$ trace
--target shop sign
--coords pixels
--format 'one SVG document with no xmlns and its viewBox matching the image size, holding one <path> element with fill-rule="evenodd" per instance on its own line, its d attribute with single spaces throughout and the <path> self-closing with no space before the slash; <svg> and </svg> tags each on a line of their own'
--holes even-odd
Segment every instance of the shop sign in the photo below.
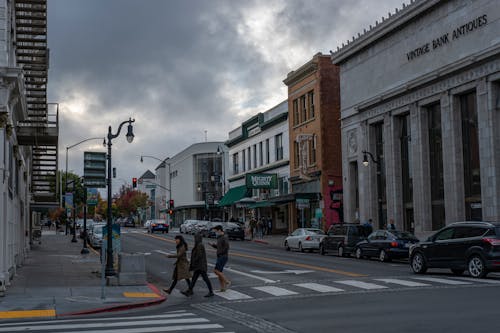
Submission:
<svg viewBox="0 0 500 333">
<path fill-rule="evenodd" d="M 267 174 L 261 173 L 263 174 L 247 174 L 246 177 L 246 187 L 250 189 L 255 189 L 253 188 L 262 189 L 277 189 L 278 185 L 277 174 Z"/>
</svg>

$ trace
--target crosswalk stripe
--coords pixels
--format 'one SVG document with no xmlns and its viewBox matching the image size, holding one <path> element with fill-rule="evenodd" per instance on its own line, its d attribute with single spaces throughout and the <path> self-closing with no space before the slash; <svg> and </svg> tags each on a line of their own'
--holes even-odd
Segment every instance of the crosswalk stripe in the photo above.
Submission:
<svg viewBox="0 0 500 333">
<path fill-rule="evenodd" d="M 342 281 L 336 281 L 334 282 L 339 283 L 355 287 L 368 290 L 375 289 L 384 289 L 388 287 L 380 285 L 354 280 L 344 280 Z"/>
<path fill-rule="evenodd" d="M 470 282 L 488 283 L 491 284 L 500 284 L 500 280 L 486 279 L 478 279 L 466 277 L 454 277 L 454 279 L 457 279 Z"/>
<path fill-rule="evenodd" d="M 430 285 L 418 282 L 405 280 L 397 279 L 385 278 L 381 278 L 383 279 L 375 279 L 376 281 L 380 281 L 382 282 L 396 284 L 405 286 L 410 287 L 425 287 Z"/>
<path fill-rule="evenodd" d="M 414 277 L 413 279 L 421 280 L 426 281 L 439 283 L 453 285 L 461 285 L 472 284 L 469 282 L 462 281 L 447 279 L 439 278 L 429 277 Z"/>
<path fill-rule="evenodd" d="M 282 296 L 295 295 L 299 293 L 292 291 L 283 288 L 271 286 L 264 286 L 262 287 L 253 287 L 253 289 L 259 290 L 266 293 L 270 294 L 274 296 Z"/>
<path fill-rule="evenodd" d="M 218 296 L 219 296 L 228 300 L 235 300 L 248 299 L 252 299 L 252 297 L 250 296 L 231 289 L 230 289 L 223 292 L 215 291 L 214 293 Z"/>
<path fill-rule="evenodd" d="M 137 321 L 124 321 L 116 322 L 100 323 L 78 324 L 77 327 L 81 329 L 92 328 L 102 328 L 111 327 L 126 326 L 128 330 L 130 326 L 153 325 L 181 324 L 204 323 L 209 322 L 209 320 L 204 318 L 182 318 L 180 319 L 149 320 Z M 58 329 L 58 330 L 75 328 L 75 324 L 58 324 L 55 322 L 51 324 L 42 325 L 34 327 L 32 324 L 24 326 L 10 327 L 0 328 L 0 332 L 34 331 L 39 330 L 43 330 Z M 140 330 L 137 332 L 141 332 Z"/>
<path fill-rule="evenodd" d="M 324 293 L 331 292 L 340 292 L 345 291 L 342 289 L 333 287 L 326 285 L 315 283 L 301 283 L 297 284 L 293 284 L 296 286 L 316 291 Z"/>
<path fill-rule="evenodd" d="M 201 325 L 187 325 L 179 326 L 181 325 L 173 326 L 152 327 L 132 328 L 134 329 L 126 328 L 120 329 L 106 330 L 92 331 L 98 333 L 151 333 L 160 332 L 181 331 L 202 330 L 215 329 L 219 329 L 224 327 L 218 324 L 203 324 Z M 77 331 L 68 331 L 66 332 L 59 332 L 62 333 L 73 333 Z"/>
</svg>

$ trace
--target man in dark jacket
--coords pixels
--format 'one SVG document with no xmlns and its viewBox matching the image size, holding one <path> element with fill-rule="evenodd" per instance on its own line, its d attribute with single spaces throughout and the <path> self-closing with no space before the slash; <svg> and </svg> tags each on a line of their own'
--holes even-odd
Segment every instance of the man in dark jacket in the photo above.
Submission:
<svg viewBox="0 0 500 333">
<path fill-rule="evenodd" d="M 206 297 L 210 297 L 214 296 L 213 289 L 210 281 L 207 274 L 207 260 L 205 248 L 202 241 L 202 237 L 201 233 L 196 233 L 194 237 L 195 243 L 191 253 L 190 269 L 188 270 L 193 271 L 193 275 L 189 289 L 186 291 L 182 291 L 183 295 L 189 296 L 193 295 L 193 290 L 197 280 L 200 275 L 201 275 L 209 290 L 209 293 L 204 296 Z"/>
<path fill-rule="evenodd" d="M 217 276 L 219 280 L 221 288 L 220 291 L 224 293 L 229 286 L 230 286 L 231 282 L 226 278 L 222 272 L 224 267 L 228 260 L 229 244 L 228 238 L 225 234 L 221 225 L 216 225 L 213 229 L 217 235 L 217 244 L 209 244 L 213 247 L 217 249 L 216 254 L 217 252 L 217 258 L 215 267 L 214 272 Z"/>
</svg>

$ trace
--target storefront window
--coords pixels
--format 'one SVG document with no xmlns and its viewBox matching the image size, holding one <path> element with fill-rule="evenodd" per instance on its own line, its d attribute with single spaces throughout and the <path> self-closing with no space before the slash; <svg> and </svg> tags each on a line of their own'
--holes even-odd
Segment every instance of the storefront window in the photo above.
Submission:
<svg viewBox="0 0 500 333">
<path fill-rule="evenodd" d="M 439 103 L 427 107 L 428 113 L 429 150 L 430 177 L 431 193 L 432 215 L 432 229 L 437 230 L 445 226 L 444 190 L 443 169 L 442 134 L 441 125 L 441 112 Z"/>
<path fill-rule="evenodd" d="M 214 200 L 218 200 L 222 195 L 222 185 L 220 181 L 222 173 L 222 157 L 214 153 L 209 153 L 205 154 L 199 154 L 194 156 L 195 184 L 196 188 L 195 195 L 195 201 L 205 201 L 208 196 L 214 198 Z"/>
</svg>

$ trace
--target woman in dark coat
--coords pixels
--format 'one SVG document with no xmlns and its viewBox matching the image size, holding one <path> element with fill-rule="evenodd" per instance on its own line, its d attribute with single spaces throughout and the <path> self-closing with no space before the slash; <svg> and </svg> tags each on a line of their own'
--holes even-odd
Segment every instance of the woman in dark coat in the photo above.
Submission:
<svg viewBox="0 0 500 333">
<path fill-rule="evenodd" d="M 168 294 L 170 294 L 176 286 L 178 280 L 185 279 L 187 283 L 189 288 L 191 284 L 190 281 L 189 263 L 187 259 L 187 254 L 188 246 L 182 235 L 175 236 L 176 248 L 176 254 L 167 255 L 167 257 L 172 258 L 177 258 L 175 264 L 175 268 L 172 277 L 172 283 L 168 289 L 162 289 Z"/>
<path fill-rule="evenodd" d="M 195 243 L 191 253 L 191 259 L 190 266 L 189 270 L 194 272 L 191 284 L 188 290 L 182 292 L 184 295 L 189 296 L 193 294 L 193 289 L 199 276 L 201 275 L 209 290 L 209 293 L 204 296 L 209 297 L 214 296 L 213 289 L 210 281 L 207 274 L 207 260 L 205 248 L 202 241 L 202 236 L 200 233 L 196 233 L 194 237 Z"/>
</svg>

